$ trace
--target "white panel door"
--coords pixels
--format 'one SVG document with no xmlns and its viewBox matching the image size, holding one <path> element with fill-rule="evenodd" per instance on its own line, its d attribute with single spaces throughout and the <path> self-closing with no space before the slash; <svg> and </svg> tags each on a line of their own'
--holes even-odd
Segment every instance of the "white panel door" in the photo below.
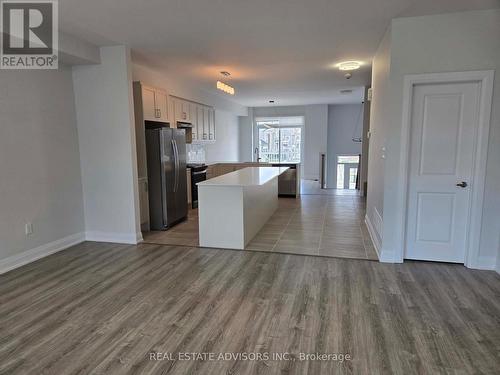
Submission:
<svg viewBox="0 0 500 375">
<path fill-rule="evenodd" d="M 478 108 L 480 89 L 479 82 L 478 83 L 424 84 L 415 86 L 413 92 L 408 200 L 408 210 L 406 248 L 406 258 L 411 259 L 464 263 L 469 229 L 470 187 L 472 183 L 475 136 L 478 125 Z"/>
</svg>

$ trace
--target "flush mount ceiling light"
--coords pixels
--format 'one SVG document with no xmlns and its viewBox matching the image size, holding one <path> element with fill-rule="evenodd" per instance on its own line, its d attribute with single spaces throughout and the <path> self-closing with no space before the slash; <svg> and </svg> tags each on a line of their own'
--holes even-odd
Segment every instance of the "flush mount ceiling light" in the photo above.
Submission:
<svg viewBox="0 0 500 375">
<path fill-rule="evenodd" d="M 360 68 L 362 64 L 362 62 L 358 61 L 344 61 L 346 62 L 342 62 L 336 65 L 341 71 L 347 71 L 356 70 Z"/>
<path fill-rule="evenodd" d="M 235 89 L 231 86 L 219 80 L 216 85 L 217 89 L 218 89 L 228 94 L 233 95 L 235 94 Z M 227 71 L 221 71 L 220 74 L 224 77 L 229 77 L 231 74 Z"/>
</svg>

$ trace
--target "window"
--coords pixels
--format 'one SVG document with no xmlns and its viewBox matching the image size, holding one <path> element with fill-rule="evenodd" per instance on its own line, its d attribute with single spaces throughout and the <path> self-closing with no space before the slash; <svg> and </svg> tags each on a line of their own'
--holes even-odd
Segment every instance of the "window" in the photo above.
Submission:
<svg viewBox="0 0 500 375">
<path fill-rule="evenodd" d="M 301 134 L 304 121 L 303 117 L 296 116 L 292 117 L 257 118 L 256 122 L 258 130 L 258 145 L 259 157 L 262 162 L 279 162 L 300 163 L 301 159 Z"/>
</svg>

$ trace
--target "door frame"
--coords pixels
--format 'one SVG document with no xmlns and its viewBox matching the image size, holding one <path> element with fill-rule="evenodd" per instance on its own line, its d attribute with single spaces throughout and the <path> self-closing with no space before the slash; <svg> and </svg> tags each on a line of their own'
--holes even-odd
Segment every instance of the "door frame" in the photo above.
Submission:
<svg viewBox="0 0 500 375">
<path fill-rule="evenodd" d="M 468 227 L 469 231 L 467 238 L 465 258 L 465 266 L 469 268 L 485 268 L 479 261 L 479 250 L 482 219 L 488 145 L 491 115 L 494 74 L 494 69 L 485 71 L 446 72 L 440 73 L 414 74 L 404 75 L 402 126 L 400 144 L 400 168 L 402 172 L 399 177 L 400 194 L 397 198 L 398 204 L 401 209 L 396 222 L 396 247 L 394 257 L 394 262 L 403 262 L 406 251 L 406 244 L 408 201 L 409 162 L 412 108 L 413 100 L 413 89 L 415 85 L 424 84 L 455 83 L 478 82 L 480 86 L 479 111 L 478 116 L 479 122 L 474 142 L 475 152 L 474 156 L 471 186 L 471 199 L 469 205 Z"/>
</svg>

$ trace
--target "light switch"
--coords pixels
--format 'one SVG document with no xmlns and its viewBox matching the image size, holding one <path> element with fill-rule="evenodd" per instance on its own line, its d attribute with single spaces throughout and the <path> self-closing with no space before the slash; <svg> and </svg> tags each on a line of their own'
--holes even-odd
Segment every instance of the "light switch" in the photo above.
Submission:
<svg viewBox="0 0 500 375">
<path fill-rule="evenodd" d="M 27 236 L 33 234 L 33 224 L 31 223 L 26 223 L 25 226 L 25 233 Z"/>
</svg>

